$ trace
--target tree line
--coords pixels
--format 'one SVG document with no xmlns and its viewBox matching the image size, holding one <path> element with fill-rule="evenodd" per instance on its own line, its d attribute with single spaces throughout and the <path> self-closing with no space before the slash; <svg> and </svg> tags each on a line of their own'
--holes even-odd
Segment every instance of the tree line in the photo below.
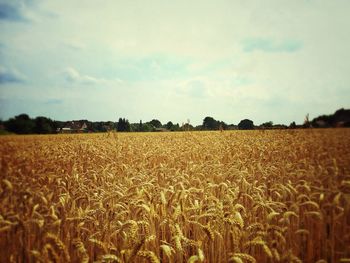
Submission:
<svg viewBox="0 0 350 263">
<path fill-rule="evenodd" d="M 81 131 L 88 132 L 105 132 L 109 131 L 130 132 L 174 131 L 217 130 L 240 129 L 254 129 L 253 121 L 247 119 L 243 120 L 237 125 L 231 124 L 229 125 L 222 121 L 216 120 L 212 117 L 205 117 L 202 124 L 197 126 L 191 125 L 189 121 L 181 124 L 170 121 L 163 124 L 157 118 L 147 122 L 131 123 L 125 118 L 119 118 L 118 122 L 109 121 L 105 122 L 101 121 L 93 122 L 86 120 L 68 121 L 66 122 L 53 120 L 49 118 L 42 116 L 31 118 L 26 114 L 21 114 L 4 121 L 0 121 L 0 128 L 3 132 L 1 133 L 7 132 L 19 134 L 51 134 L 60 132 L 66 127 L 70 127 L 73 123 L 77 125 L 85 123 L 86 127 Z"/>
<path fill-rule="evenodd" d="M 259 129 L 265 129 L 308 128 L 312 127 L 316 128 L 339 127 L 350 127 L 350 110 L 340 109 L 331 115 L 321 115 L 310 122 L 307 115 L 303 124 L 298 125 L 293 121 L 289 126 L 281 124 L 275 124 L 271 121 L 266 122 L 256 126 L 252 120 L 246 119 L 241 120 L 237 125 L 232 124 L 228 124 L 223 121 L 217 120 L 209 116 L 205 117 L 201 125 L 195 126 L 191 125 L 189 120 L 185 123 L 180 124 L 169 121 L 163 124 L 158 119 L 153 119 L 147 122 L 131 123 L 125 118 L 119 118 L 118 122 L 108 121 L 102 121 L 92 122 L 87 120 L 69 121 L 58 121 L 42 116 L 31 118 L 26 114 L 21 114 L 9 119 L 5 121 L 0 121 L 0 133 L 31 134 L 51 134 L 61 132 L 65 127 L 69 127 L 74 123 L 75 125 L 84 124 L 83 132 L 105 132 L 109 131 L 130 132 L 172 131 L 219 130 L 229 130 L 238 129 L 242 130 Z"/>
</svg>

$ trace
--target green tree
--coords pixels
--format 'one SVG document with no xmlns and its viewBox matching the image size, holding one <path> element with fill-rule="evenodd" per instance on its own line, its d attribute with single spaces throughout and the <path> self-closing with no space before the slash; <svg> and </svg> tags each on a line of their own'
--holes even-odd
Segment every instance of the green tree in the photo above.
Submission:
<svg viewBox="0 0 350 263">
<path fill-rule="evenodd" d="M 266 122 L 260 125 L 262 128 L 272 128 L 273 126 L 273 122 L 271 121 L 267 122 Z"/>
<path fill-rule="evenodd" d="M 15 118 L 10 118 L 9 120 L 5 122 L 5 126 L 8 131 L 13 132 L 19 134 L 29 134 L 34 132 L 35 122 L 26 114 L 21 114 L 14 117 Z"/>
<path fill-rule="evenodd" d="M 220 130 L 223 129 L 223 130 L 227 130 L 228 129 L 228 125 L 223 121 L 219 121 L 221 122 L 218 122 Z"/>
<path fill-rule="evenodd" d="M 92 122 L 91 127 L 92 131 L 95 132 L 106 132 L 107 130 L 107 129 L 103 122 Z"/>
<path fill-rule="evenodd" d="M 184 123 L 181 128 L 182 131 L 190 131 L 194 130 L 194 128 L 191 124 L 187 123 Z"/>
<path fill-rule="evenodd" d="M 297 126 L 294 120 L 291 124 L 290 122 L 289 128 L 291 129 L 295 129 Z"/>
<path fill-rule="evenodd" d="M 154 119 L 150 121 L 149 124 L 150 124 L 155 128 L 161 128 L 162 127 L 162 123 L 158 120 L 156 119 Z"/>
<path fill-rule="evenodd" d="M 117 131 L 123 132 L 127 132 L 131 131 L 131 127 L 129 121 L 127 119 L 123 118 L 119 118 L 119 120 L 117 124 Z"/>
<path fill-rule="evenodd" d="M 203 121 L 203 124 L 202 125 L 204 130 L 215 130 L 219 129 L 220 123 L 213 118 L 211 117 L 205 117 Z"/>
<path fill-rule="evenodd" d="M 179 131 L 180 130 L 180 126 L 179 123 L 175 123 L 177 124 L 173 124 L 171 130 L 172 131 Z"/>
<path fill-rule="evenodd" d="M 247 130 L 254 129 L 254 125 L 253 121 L 252 121 L 248 119 L 244 119 L 243 121 L 242 119 L 238 125 L 238 129 L 243 130 Z"/>
<path fill-rule="evenodd" d="M 174 125 L 170 120 L 165 126 L 166 129 L 170 130 L 174 130 L 173 127 Z"/>
<path fill-rule="evenodd" d="M 142 131 L 143 129 L 143 124 L 141 119 L 139 123 L 138 131 Z"/>
<path fill-rule="evenodd" d="M 146 123 L 142 125 L 142 131 L 145 132 L 149 132 L 154 130 L 154 128 L 150 123 Z"/>
<path fill-rule="evenodd" d="M 50 119 L 42 116 L 38 116 L 40 117 L 36 117 L 34 121 L 35 123 L 34 132 L 40 134 L 47 134 L 54 133 L 56 129 L 55 123 Z"/>
</svg>

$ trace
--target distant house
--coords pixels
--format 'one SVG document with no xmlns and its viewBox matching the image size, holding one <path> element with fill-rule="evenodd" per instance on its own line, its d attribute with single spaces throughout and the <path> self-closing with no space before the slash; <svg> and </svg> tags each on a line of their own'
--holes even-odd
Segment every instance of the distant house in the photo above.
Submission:
<svg viewBox="0 0 350 263">
<path fill-rule="evenodd" d="M 65 122 L 67 123 L 63 126 L 65 127 L 60 128 L 58 132 L 61 133 L 83 133 L 88 132 L 88 127 L 86 123 L 82 121 L 71 121 L 69 122 Z"/>
<path fill-rule="evenodd" d="M 326 128 L 328 125 L 326 121 L 322 120 L 317 120 L 313 126 L 320 128 Z"/>
<path fill-rule="evenodd" d="M 157 132 L 168 132 L 169 130 L 165 128 L 155 128 L 154 131 Z"/>
</svg>

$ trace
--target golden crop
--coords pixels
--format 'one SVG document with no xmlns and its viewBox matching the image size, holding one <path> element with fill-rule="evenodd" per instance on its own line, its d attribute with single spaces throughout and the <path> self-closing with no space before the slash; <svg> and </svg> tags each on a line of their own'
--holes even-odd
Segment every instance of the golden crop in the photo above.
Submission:
<svg viewBox="0 0 350 263">
<path fill-rule="evenodd" d="M 0 182 L 0 262 L 221 262 L 350 262 L 350 129 L 328 129 L 324 130 L 201 132 L 166 133 L 128 133 L 34 136 L 0 136 L 1 167 Z"/>
</svg>

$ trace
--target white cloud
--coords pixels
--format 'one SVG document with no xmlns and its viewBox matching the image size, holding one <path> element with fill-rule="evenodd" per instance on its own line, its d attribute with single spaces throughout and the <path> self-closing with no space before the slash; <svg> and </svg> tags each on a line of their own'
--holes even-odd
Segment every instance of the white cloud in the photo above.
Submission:
<svg viewBox="0 0 350 263">
<path fill-rule="evenodd" d="M 87 85 L 107 84 L 108 82 L 108 80 L 101 78 L 92 77 L 92 76 L 79 73 L 75 68 L 71 67 L 68 67 L 63 70 L 63 74 L 67 82 L 72 83 Z"/>
<path fill-rule="evenodd" d="M 0 65 L 0 84 L 11 83 L 19 83 L 24 81 L 28 78 L 27 77 L 16 69 L 15 68 L 11 68 L 5 67 Z"/>
</svg>

